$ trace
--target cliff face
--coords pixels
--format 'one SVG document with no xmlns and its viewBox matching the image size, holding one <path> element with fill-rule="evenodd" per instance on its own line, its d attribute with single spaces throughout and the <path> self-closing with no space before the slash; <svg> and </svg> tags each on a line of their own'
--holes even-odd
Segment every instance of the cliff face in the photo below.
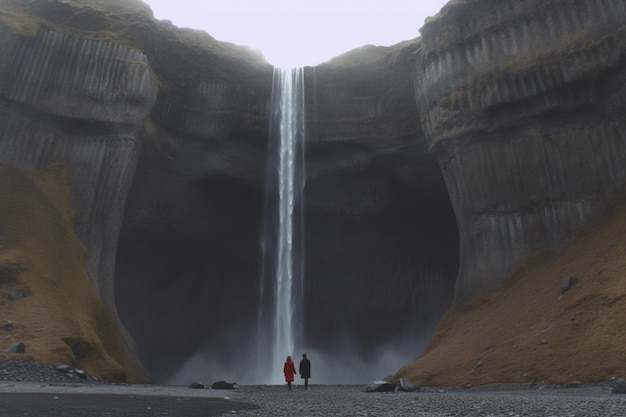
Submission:
<svg viewBox="0 0 626 417">
<path fill-rule="evenodd" d="M 7 355 L 18 358 L 28 358 L 47 363 L 62 362 L 85 371 L 89 375 L 119 382 L 144 383 L 150 381 L 142 368 L 129 357 L 117 321 L 99 299 L 89 277 L 86 265 L 87 250 L 73 230 L 74 213 L 66 168 L 55 164 L 40 170 L 26 174 L 17 169 L 4 166 L 0 167 L 0 297 L 0 313 L 5 324 L 2 328 L 4 348 L 19 343 L 23 344 L 24 352 Z"/>
<path fill-rule="evenodd" d="M 458 248 L 456 226 L 443 179 L 421 133 L 409 75 L 419 42 L 411 42 L 392 48 L 364 48 L 324 66 L 305 69 L 307 128 L 304 244 L 305 274 L 303 341 L 307 349 L 366 360 L 375 357 L 382 344 L 400 340 L 416 340 L 429 332 L 451 302 Z M 139 335 L 140 357 L 158 380 L 168 379 L 193 354 L 217 359 L 222 366 L 238 362 L 240 378 L 251 378 L 240 357 L 256 357 L 252 340 L 257 333 L 262 226 L 265 195 L 267 162 L 272 72 L 263 70 L 252 87 L 243 79 L 227 83 L 206 74 L 187 80 L 181 71 L 173 81 L 194 83 L 187 96 L 177 88 L 175 94 L 160 93 L 146 133 L 134 183 L 130 193 L 119 245 L 116 282 L 118 308 L 131 332 Z M 177 343 L 163 343 L 163 327 L 169 328 L 169 338 Z"/>
<path fill-rule="evenodd" d="M 206 357 L 242 354 L 232 346 L 246 345 L 256 324 L 258 290 L 261 222 L 263 209 L 272 70 L 268 64 L 254 65 L 214 55 L 205 38 L 200 49 L 189 48 L 185 42 L 175 41 L 154 69 L 166 86 L 160 92 L 147 124 L 140 136 L 142 146 L 134 182 L 129 194 L 119 242 L 116 278 L 116 302 L 121 317 L 137 339 L 140 357 L 157 380 L 164 381 L 202 346 L 208 346 Z M 173 54 L 176 68 L 171 68 Z M 165 327 L 168 341 L 163 340 Z"/>
<path fill-rule="evenodd" d="M 457 267 L 458 240 L 453 211 L 436 161 L 429 152 L 419 121 L 412 85 L 413 64 L 421 48 L 419 39 L 387 48 L 370 46 L 355 50 L 306 72 L 308 82 L 306 109 L 308 130 L 306 155 L 307 173 L 305 192 L 305 246 L 306 252 L 305 313 L 307 341 L 330 349 L 340 340 L 350 340 L 363 352 L 375 352 L 381 340 L 417 345 L 416 339 L 430 334 L 431 327 L 450 304 Z"/>
<path fill-rule="evenodd" d="M 0 81 L 0 163 L 27 170 L 43 167 L 52 162 L 66 165 L 76 214 L 74 224 L 77 234 L 88 250 L 87 264 L 89 275 L 98 295 L 117 320 L 117 292 L 114 283 L 119 234 L 131 185 L 149 175 L 151 166 L 142 155 L 158 153 L 161 172 L 167 181 L 151 183 L 148 189 L 161 191 L 169 184 L 175 184 L 181 177 L 197 179 L 189 159 L 195 159 L 218 177 L 229 169 L 236 171 L 240 165 L 227 162 L 228 156 L 201 161 L 196 151 L 199 141 L 192 134 L 216 139 L 212 149 L 223 146 L 231 131 L 248 129 L 247 124 L 262 124 L 266 116 L 265 96 L 257 91 L 259 83 L 269 90 L 262 74 L 272 70 L 257 55 L 245 49 L 219 43 L 203 33 L 179 30 L 166 23 L 157 25 L 145 3 L 138 1 L 12 1 L 2 1 L 0 17 L 1 42 Z M 171 152 L 186 152 L 189 158 L 171 170 Z M 179 202 L 185 198 L 184 190 L 176 186 L 169 199 Z M 144 207 L 153 207 L 149 191 L 144 191 L 149 196 L 136 211 L 149 213 Z M 136 238 L 133 247 L 151 237 L 148 233 Z M 239 152 L 237 145 L 228 145 L 227 156 Z M 127 337 L 127 351 L 134 356 L 131 338 Z M 212 153 L 209 145 L 199 144 L 207 154 Z M 158 133 L 176 128 L 177 134 Z M 162 215 L 157 222 L 168 222 L 168 216 Z M 181 68 L 185 69 L 188 77 L 180 77 Z M 250 80 L 261 80 L 252 86 Z M 139 160 L 143 169 L 137 170 Z M 245 122 L 256 117 L 256 122 Z"/>
<path fill-rule="evenodd" d="M 42 167 L 54 161 L 68 166 L 72 191 L 76 196 L 75 205 L 77 216 L 75 224 L 79 236 L 89 247 L 88 268 L 98 292 L 107 306 L 114 307 L 113 278 L 117 237 L 123 215 L 125 199 L 133 178 L 137 157 L 136 131 L 141 127 L 155 101 L 157 93 L 156 83 L 144 53 L 135 48 L 105 39 L 84 38 L 71 33 L 72 28 L 55 28 L 53 21 L 42 21 L 39 15 L 61 19 L 77 12 L 69 4 L 50 2 L 48 10 L 43 2 L 3 2 L 0 23 L 2 59 L 0 63 L 0 116 L 2 120 L 0 135 L 0 163 L 28 170 Z"/>
<path fill-rule="evenodd" d="M 625 71 L 625 4 L 621 1 L 582 1 L 575 0 L 506 2 L 485 0 L 481 1 L 453 1 L 435 18 L 427 22 L 422 29 L 423 52 L 418 60 L 416 97 L 425 133 L 442 169 L 458 221 L 461 244 L 461 265 L 455 293 L 455 304 L 461 305 L 477 295 L 495 287 L 506 273 L 532 252 L 543 247 L 561 244 L 595 214 L 603 199 L 624 182 L 626 91 L 624 87 Z"/>
<path fill-rule="evenodd" d="M 387 48 L 363 47 L 318 67 L 305 69 L 306 125 L 304 344 L 312 349 L 350 357 L 371 361 L 386 342 L 410 346 L 411 355 L 419 349 L 419 337 L 429 336 L 435 323 L 454 299 L 457 306 L 496 286 L 505 274 L 540 247 L 561 244 L 592 217 L 607 196 L 624 182 L 624 113 L 626 109 L 623 2 L 570 0 L 458 1 L 451 2 L 422 28 L 422 38 Z M 259 298 L 260 250 L 273 70 L 256 52 L 214 40 L 206 33 L 176 28 L 166 22 L 156 22 L 145 4 L 137 0 L 0 0 L 0 163 L 29 171 L 53 162 L 66 165 L 76 214 L 75 229 L 88 250 L 87 267 L 98 296 L 136 339 L 140 359 L 158 381 L 168 380 L 194 353 L 223 365 L 238 364 L 242 381 L 249 372 L 241 357 L 255 361 L 250 342 L 256 335 Z"/>
<path fill-rule="evenodd" d="M 155 22 L 146 6 L 140 1 L 3 1 L 0 17 L 3 59 L 0 63 L 1 163 L 29 171 L 54 162 L 67 166 L 76 215 L 75 230 L 88 249 L 87 268 L 98 295 L 136 340 L 140 359 L 157 381 L 167 380 L 195 352 L 227 365 L 253 353 L 233 346 L 247 346 L 256 333 L 259 302 L 260 246 L 266 178 L 272 69 L 256 52 L 216 41 L 205 33 L 177 28 L 166 22 Z M 458 247 L 455 221 L 442 177 L 423 136 L 412 91 L 413 63 L 421 44 L 415 40 L 392 48 L 364 48 L 326 65 L 306 69 L 307 125 L 307 179 L 305 205 L 306 272 L 304 342 L 311 350 L 337 352 L 337 341 L 342 341 L 341 354 L 362 359 L 374 358 L 384 342 L 416 339 L 428 333 L 451 301 Z"/>
</svg>

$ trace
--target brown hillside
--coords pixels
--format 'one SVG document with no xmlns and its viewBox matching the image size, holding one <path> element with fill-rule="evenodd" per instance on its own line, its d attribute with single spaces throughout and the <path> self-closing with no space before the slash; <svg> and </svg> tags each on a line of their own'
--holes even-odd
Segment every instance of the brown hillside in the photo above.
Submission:
<svg viewBox="0 0 626 417">
<path fill-rule="evenodd" d="M 407 378 L 423 385 L 449 386 L 471 384 L 546 382 L 558 384 L 574 381 L 594 382 L 626 376 L 626 334 L 622 321 L 626 314 L 626 206 L 622 203 L 620 207 L 603 214 L 594 227 L 585 232 L 562 251 L 535 256 L 510 276 L 501 288 L 474 301 L 463 311 L 449 311 L 441 322 L 435 335 L 426 349 L 416 360 L 400 369 L 397 376 Z M 566 277 L 575 277 L 578 281 L 571 290 L 561 295 L 561 284 Z"/>
<path fill-rule="evenodd" d="M 133 366 L 124 353 L 115 322 L 97 297 L 86 270 L 85 263 L 87 252 L 73 231 L 72 197 L 68 185 L 67 172 L 63 166 L 52 166 L 32 174 L 26 174 L 12 168 L 0 167 L 0 272 L 0 329 L 3 334 L 1 347 L 3 351 L 16 342 L 25 342 L 27 353 L 8 355 L 15 357 L 27 357 L 43 363 L 63 362 L 85 370 L 90 375 L 113 381 L 147 382 L 147 378 Z M 13 330 L 6 330 L 4 326 L 9 319 L 13 324 Z M 14 294 L 27 295 L 21 298 Z"/>
</svg>

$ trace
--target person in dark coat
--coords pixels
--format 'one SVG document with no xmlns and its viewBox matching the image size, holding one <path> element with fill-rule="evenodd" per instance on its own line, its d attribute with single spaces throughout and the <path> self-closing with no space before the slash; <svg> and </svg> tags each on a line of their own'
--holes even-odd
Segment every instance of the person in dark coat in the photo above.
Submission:
<svg viewBox="0 0 626 417">
<path fill-rule="evenodd" d="M 295 365 L 291 357 L 292 356 L 287 356 L 286 360 L 284 364 L 283 370 L 286 382 L 287 382 L 289 390 L 291 390 L 291 385 L 294 380 L 294 375 L 296 374 Z"/>
<path fill-rule="evenodd" d="M 308 379 L 311 378 L 311 363 L 309 359 L 307 358 L 307 354 L 303 354 L 302 359 L 299 364 L 299 372 L 301 376 L 301 378 L 305 380 L 305 389 L 308 389 Z"/>
</svg>

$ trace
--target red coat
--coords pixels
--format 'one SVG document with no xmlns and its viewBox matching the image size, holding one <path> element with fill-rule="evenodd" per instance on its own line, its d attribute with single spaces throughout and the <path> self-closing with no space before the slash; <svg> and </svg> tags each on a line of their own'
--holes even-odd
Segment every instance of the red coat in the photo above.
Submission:
<svg viewBox="0 0 626 417">
<path fill-rule="evenodd" d="M 283 371 L 285 376 L 285 381 L 288 382 L 293 382 L 294 380 L 294 376 L 296 373 L 295 366 L 293 361 L 287 361 L 284 363 L 284 367 Z"/>
</svg>

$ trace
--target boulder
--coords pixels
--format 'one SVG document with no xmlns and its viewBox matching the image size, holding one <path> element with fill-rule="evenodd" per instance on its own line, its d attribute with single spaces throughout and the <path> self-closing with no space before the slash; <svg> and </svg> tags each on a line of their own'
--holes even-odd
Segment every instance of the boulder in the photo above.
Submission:
<svg viewBox="0 0 626 417">
<path fill-rule="evenodd" d="M 417 392 L 421 391 L 421 387 L 417 385 L 411 381 L 408 380 L 400 377 L 398 385 L 398 390 L 404 392 Z"/>
<path fill-rule="evenodd" d="M 380 381 L 375 381 L 369 384 L 366 388 L 365 392 L 395 392 L 398 388 L 398 384 L 382 380 Z"/>
<path fill-rule="evenodd" d="M 53 368 L 57 371 L 64 373 L 70 373 L 73 371 L 73 367 L 67 364 L 63 363 L 55 363 L 53 366 Z"/>
<path fill-rule="evenodd" d="M 211 386 L 212 389 L 223 389 L 221 390 L 230 389 L 235 389 L 240 387 L 235 383 L 231 383 L 221 380 L 223 381 L 218 381 L 213 383 Z"/>
<path fill-rule="evenodd" d="M 10 353 L 25 353 L 26 347 L 24 343 L 23 342 L 19 342 L 10 346 L 5 352 Z"/>
<path fill-rule="evenodd" d="M 568 277 L 564 279 L 561 285 L 561 293 L 563 294 L 571 289 L 576 283 L 577 282 L 577 278 L 572 276 L 573 277 Z"/>
<path fill-rule="evenodd" d="M 582 381 L 575 380 L 565 384 L 566 388 L 577 388 L 583 385 Z"/>
<path fill-rule="evenodd" d="M 626 381 L 622 378 L 617 378 L 613 383 L 612 389 L 612 393 L 619 394 L 626 394 Z"/>
<path fill-rule="evenodd" d="M 87 374 L 85 370 L 79 369 L 74 369 L 74 374 L 80 378 L 82 379 L 86 379 L 87 378 Z"/>
</svg>

